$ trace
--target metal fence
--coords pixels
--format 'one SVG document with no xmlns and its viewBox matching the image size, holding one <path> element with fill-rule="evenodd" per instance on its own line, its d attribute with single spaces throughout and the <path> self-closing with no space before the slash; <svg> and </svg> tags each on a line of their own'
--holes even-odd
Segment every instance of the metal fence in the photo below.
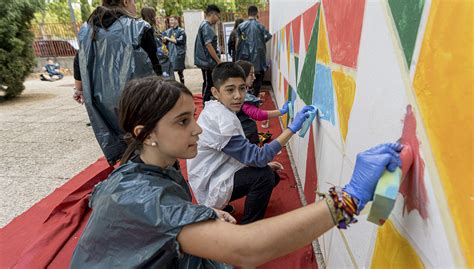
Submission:
<svg viewBox="0 0 474 269">
<path fill-rule="evenodd" d="M 78 44 L 76 34 L 80 27 L 81 23 L 71 24 L 73 23 L 47 23 L 43 24 L 37 24 L 33 25 L 31 30 L 34 33 L 35 39 L 33 43 L 33 48 L 37 57 L 55 57 L 74 56 L 78 48 Z"/>
</svg>

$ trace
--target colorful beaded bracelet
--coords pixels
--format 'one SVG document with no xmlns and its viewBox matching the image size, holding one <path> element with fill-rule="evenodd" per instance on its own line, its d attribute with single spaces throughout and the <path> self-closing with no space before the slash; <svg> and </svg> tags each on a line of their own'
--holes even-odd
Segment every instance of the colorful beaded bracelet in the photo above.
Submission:
<svg viewBox="0 0 474 269">
<path fill-rule="evenodd" d="M 357 204 L 351 196 L 344 191 L 339 187 L 333 187 L 329 188 L 329 194 L 318 193 L 325 201 L 330 211 L 335 225 L 340 229 L 347 229 L 349 225 L 357 222 L 357 219 L 355 219 L 355 215 L 357 215 Z"/>
</svg>

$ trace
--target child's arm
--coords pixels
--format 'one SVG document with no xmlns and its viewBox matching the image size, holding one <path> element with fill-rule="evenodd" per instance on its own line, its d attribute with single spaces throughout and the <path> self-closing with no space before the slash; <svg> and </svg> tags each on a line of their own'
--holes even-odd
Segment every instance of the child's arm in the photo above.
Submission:
<svg viewBox="0 0 474 269">
<path fill-rule="evenodd" d="M 223 152 L 232 157 L 247 165 L 262 167 L 266 166 L 289 140 L 293 134 L 300 130 L 304 122 L 308 116 L 308 111 L 314 108 L 311 106 L 306 106 L 299 112 L 298 112 L 294 120 L 283 133 L 270 143 L 266 144 L 262 147 L 258 147 L 257 145 L 250 143 L 247 139 L 240 135 L 231 137 L 230 141 L 227 144 L 222 150 Z"/>
<path fill-rule="evenodd" d="M 263 110 L 261 109 L 256 106 L 250 104 L 244 103 L 241 110 L 251 118 L 255 120 L 260 121 L 266 120 L 278 117 L 287 113 L 288 113 L 288 101 L 287 101 L 280 110 Z"/>
<path fill-rule="evenodd" d="M 335 222 L 340 222 L 337 211 L 324 201 L 319 201 L 309 205 L 278 216 L 262 220 L 246 225 L 234 225 L 227 222 L 212 220 L 186 225 L 177 236 L 182 251 L 189 254 L 239 266 L 255 267 L 268 261 L 291 252 L 308 244 L 313 240 L 335 226 Z M 356 163 L 352 177 L 349 183 L 343 190 L 353 190 L 348 196 L 362 202 L 360 208 L 355 205 L 357 213 L 362 210 L 364 204 L 372 199 L 378 181 L 383 172 L 393 164 L 400 166 L 401 162 L 398 155 L 402 146 L 398 144 L 384 144 L 357 155 Z"/>
<path fill-rule="evenodd" d="M 276 155 L 281 149 L 280 143 L 276 140 L 269 143 L 260 148 L 256 145 L 251 143 L 243 136 L 237 135 L 238 136 L 233 136 L 227 144 L 222 150 L 226 154 L 236 159 L 242 163 L 247 165 L 259 167 L 265 167 Z"/>
<path fill-rule="evenodd" d="M 256 106 L 250 104 L 244 103 L 242 106 L 242 111 L 247 115 L 254 120 L 260 121 L 267 120 L 269 117 L 268 112 L 259 108 Z"/>
</svg>

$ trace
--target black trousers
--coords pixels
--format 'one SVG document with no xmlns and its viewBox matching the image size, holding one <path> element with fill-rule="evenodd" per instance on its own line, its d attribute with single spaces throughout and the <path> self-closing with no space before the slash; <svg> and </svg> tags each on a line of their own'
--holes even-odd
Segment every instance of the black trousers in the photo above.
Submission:
<svg viewBox="0 0 474 269">
<path fill-rule="evenodd" d="M 183 84 L 185 83 L 184 79 L 184 75 L 183 70 L 176 70 L 176 71 L 178 74 L 180 82 Z"/>
<path fill-rule="evenodd" d="M 241 224 L 247 224 L 264 218 L 265 213 L 274 187 L 279 183 L 280 179 L 279 175 L 268 166 L 263 168 L 253 167 L 246 167 L 239 170 L 234 174 L 234 186 L 230 202 L 231 201 L 247 196 L 246 197 L 243 216 L 241 220 Z"/>
<path fill-rule="evenodd" d="M 203 82 L 202 89 L 203 104 L 204 106 L 205 102 L 209 101 L 212 94 L 211 93 L 211 88 L 213 87 L 212 74 L 212 69 L 201 69 L 202 71 Z"/>
<path fill-rule="evenodd" d="M 253 83 L 253 95 L 256 95 L 254 96 L 259 97 L 259 95 L 263 81 L 265 71 L 262 70 L 262 71 L 255 72 L 255 77 L 256 77 Z"/>
</svg>

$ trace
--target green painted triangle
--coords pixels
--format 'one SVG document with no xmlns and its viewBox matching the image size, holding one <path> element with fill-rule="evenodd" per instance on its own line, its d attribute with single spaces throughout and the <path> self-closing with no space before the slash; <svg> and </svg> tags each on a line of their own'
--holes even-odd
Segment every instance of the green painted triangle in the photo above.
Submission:
<svg viewBox="0 0 474 269">
<path fill-rule="evenodd" d="M 318 8 L 317 16 L 316 18 L 306 56 L 305 55 L 304 63 L 301 75 L 301 80 L 297 86 L 297 92 L 301 99 L 308 105 L 312 104 L 312 99 L 314 79 L 315 74 L 317 45 L 318 39 L 320 9 Z"/>
<path fill-rule="evenodd" d="M 410 67 L 419 27 L 424 5 L 425 0 L 388 0 L 391 11 L 398 33 L 408 67 Z"/>
<path fill-rule="evenodd" d="M 296 83 L 296 87 L 298 84 L 298 69 L 299 71 L 298 66 L 299 59 L 296 55 L 294 58 L 295 62 L 295 73 Z"/>
</svg>

